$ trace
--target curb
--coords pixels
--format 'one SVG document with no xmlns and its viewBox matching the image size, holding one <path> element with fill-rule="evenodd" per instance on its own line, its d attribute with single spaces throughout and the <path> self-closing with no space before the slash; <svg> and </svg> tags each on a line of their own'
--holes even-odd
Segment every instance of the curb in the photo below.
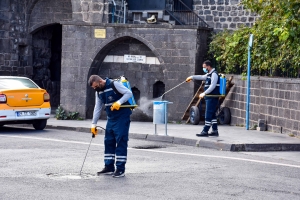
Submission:
<svg viewBox="0 0 300 200">
<path fill-rule="evenodd" d="M 300 144 L 277 143 L 263 144 L 235 144 L 216 142 L 204 140 L 190 139 L 161 135 L 145 134 L 133 133 L 129 133 L 129 138 L 134 139 L 162 142 L 181 145 L 199 147 L 214 149 L 222 151 L 245 152 L 255 152 L 278 151 L 300 151 Z M 80 132 L 85 132 L 90 133 L 90 128 L 78 127 L 77 128 L 73 127 L 59 126 L 47 125 L 47 128 L 60 129 L 68 130 L 72 130 Z M 101 129 L 99 134 L 104 135 L 104 131 Z"/>
<path fill-rule="evenodd" d="M 133 133 L 129 133 L 129 138 L 134 139 L 153 141 L 162 142 L 181 145 L 199 147 L 214 149 L 222 151 L 245 152 L 255 152 L 278 151 L 300 151 L 300 144 L 290 143 L 281 143 L 259 144 L 237 144 L 223 143 L 198 139 L 189 139 L 170 136 L 161 135 L 145 134 Z M 48 129 L 67 130 L 79 132 L 83 132 L 90 133 L 90 128 L 82 127 L 73 127 L 63 126 L 47 125 L 46 128 Z M 100 129 L 98 135 L 104 135 L 104 130 Z M 22 127 L 26 127 L 31 125 L 21 125 Z"/>
</svg>

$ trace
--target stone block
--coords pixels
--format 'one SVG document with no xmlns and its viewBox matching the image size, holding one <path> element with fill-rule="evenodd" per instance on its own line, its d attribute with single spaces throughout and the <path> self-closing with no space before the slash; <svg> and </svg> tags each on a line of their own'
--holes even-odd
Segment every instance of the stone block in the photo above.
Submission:
<svg viewBox="0 0 300 200">
<path fill-rule="evenodd" d="M 211 11 L 209 10 L 205 10 L 204 13 L 206 15 L 210 15 L 211 13 Z M 215 10 L 215 12 L 216 12 L 216 11 Z"/>
<path fill-rule="evenodd" d="M 207 22 L 211 22 L 213 20 L 213 16 L 209 15 L 206 15 L 206 20 Z"/>
<path fill-rule="evenodd" d="M 3 65 L 5 62 L 5 55 L 4 54 L 0 54 L 0 65 Z"/>
<path fill-rule="evenodd" d="M 212 11 L 211 15 L 212 14 L 214 16 L 218 16 L 218 13 L 220 12 L 216 11 Z"/>
<path fill-rule="evenodd" d="M 218 6 L 217 9 L 219 11 L 224 11 L 225 9 L 225 7 L 223 6 Z"/>
</svg>

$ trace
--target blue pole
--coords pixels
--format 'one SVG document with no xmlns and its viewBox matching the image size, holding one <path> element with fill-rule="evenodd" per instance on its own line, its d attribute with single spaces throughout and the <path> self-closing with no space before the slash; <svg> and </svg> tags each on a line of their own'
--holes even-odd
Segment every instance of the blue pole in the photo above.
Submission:
<svg viewBox="0 0 300 200">
<path fill-rule="evenodd" d="M 248 50 L 248 61 L 247 78 L 247 95 L 246 112 L 246 130 L 249 130 L 249 115 L 250 99 L 250 75 L 251 59 L 251 51 L 253 40 L 253 34 L 251 34 L 249 39 Z"/>
</svg>

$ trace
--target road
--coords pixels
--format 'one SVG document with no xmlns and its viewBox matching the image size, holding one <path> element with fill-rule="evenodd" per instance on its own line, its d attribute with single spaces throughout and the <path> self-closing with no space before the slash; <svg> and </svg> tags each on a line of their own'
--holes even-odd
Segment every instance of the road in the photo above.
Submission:
<svg viewBox="0 0 300 200">
<path fill-rule="evenodd" d="M 95 176 L 96 172 L 103 168 L 103 136 L 99 135 L 93 140 L 80 177 L 79 173 L 92 136 L 86 133 L 58 130 L 52 130 L 36 131 L 31 128 L 16 128 L 8 127 L 0 130 L 0 199 L 30 199 L 56 200 L 65 199 L 128 199 L 132 200 L 139 199 L 241 199 L 281 199 L 300 199 L 300 152 L 281 152 L 243 153 L 220 151 L 209 149 L 130 139 L 129 144 L 128 159 L 125 178 L 113 178 L 109 176 Z"/>
</svg>

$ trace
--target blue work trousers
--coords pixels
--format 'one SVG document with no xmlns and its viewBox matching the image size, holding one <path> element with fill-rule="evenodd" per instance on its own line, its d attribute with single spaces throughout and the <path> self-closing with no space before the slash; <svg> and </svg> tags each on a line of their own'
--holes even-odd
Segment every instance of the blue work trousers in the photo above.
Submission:
<svg viewBox="0 0 300 200">
<path fill-rule="evenodd" d="M 219 100 L 219 98 L 209 98 L 205 99 L 206 104 L 205 121 L 205 125 L 203 129 L 204 132 L 208 132 L 211 126 L 213 131 L 217 131 L 218 130 L 217 123 L 216 112 Z"/>
<path fill-rule="evenodd" d="M 105 166 L 112 170 L 115 170 L 115 163 L 117 169 L 125 172 L 125 166 L 127 159 L 128 136 L 129 132 L 130 122 L 130 117 L 125 117 L 127 118 L 120 118 L 116 120 L 108 120 L 106 127 L 104 142 L 105 147 L 104 154 L 104 160 Z"/>
</svg>

